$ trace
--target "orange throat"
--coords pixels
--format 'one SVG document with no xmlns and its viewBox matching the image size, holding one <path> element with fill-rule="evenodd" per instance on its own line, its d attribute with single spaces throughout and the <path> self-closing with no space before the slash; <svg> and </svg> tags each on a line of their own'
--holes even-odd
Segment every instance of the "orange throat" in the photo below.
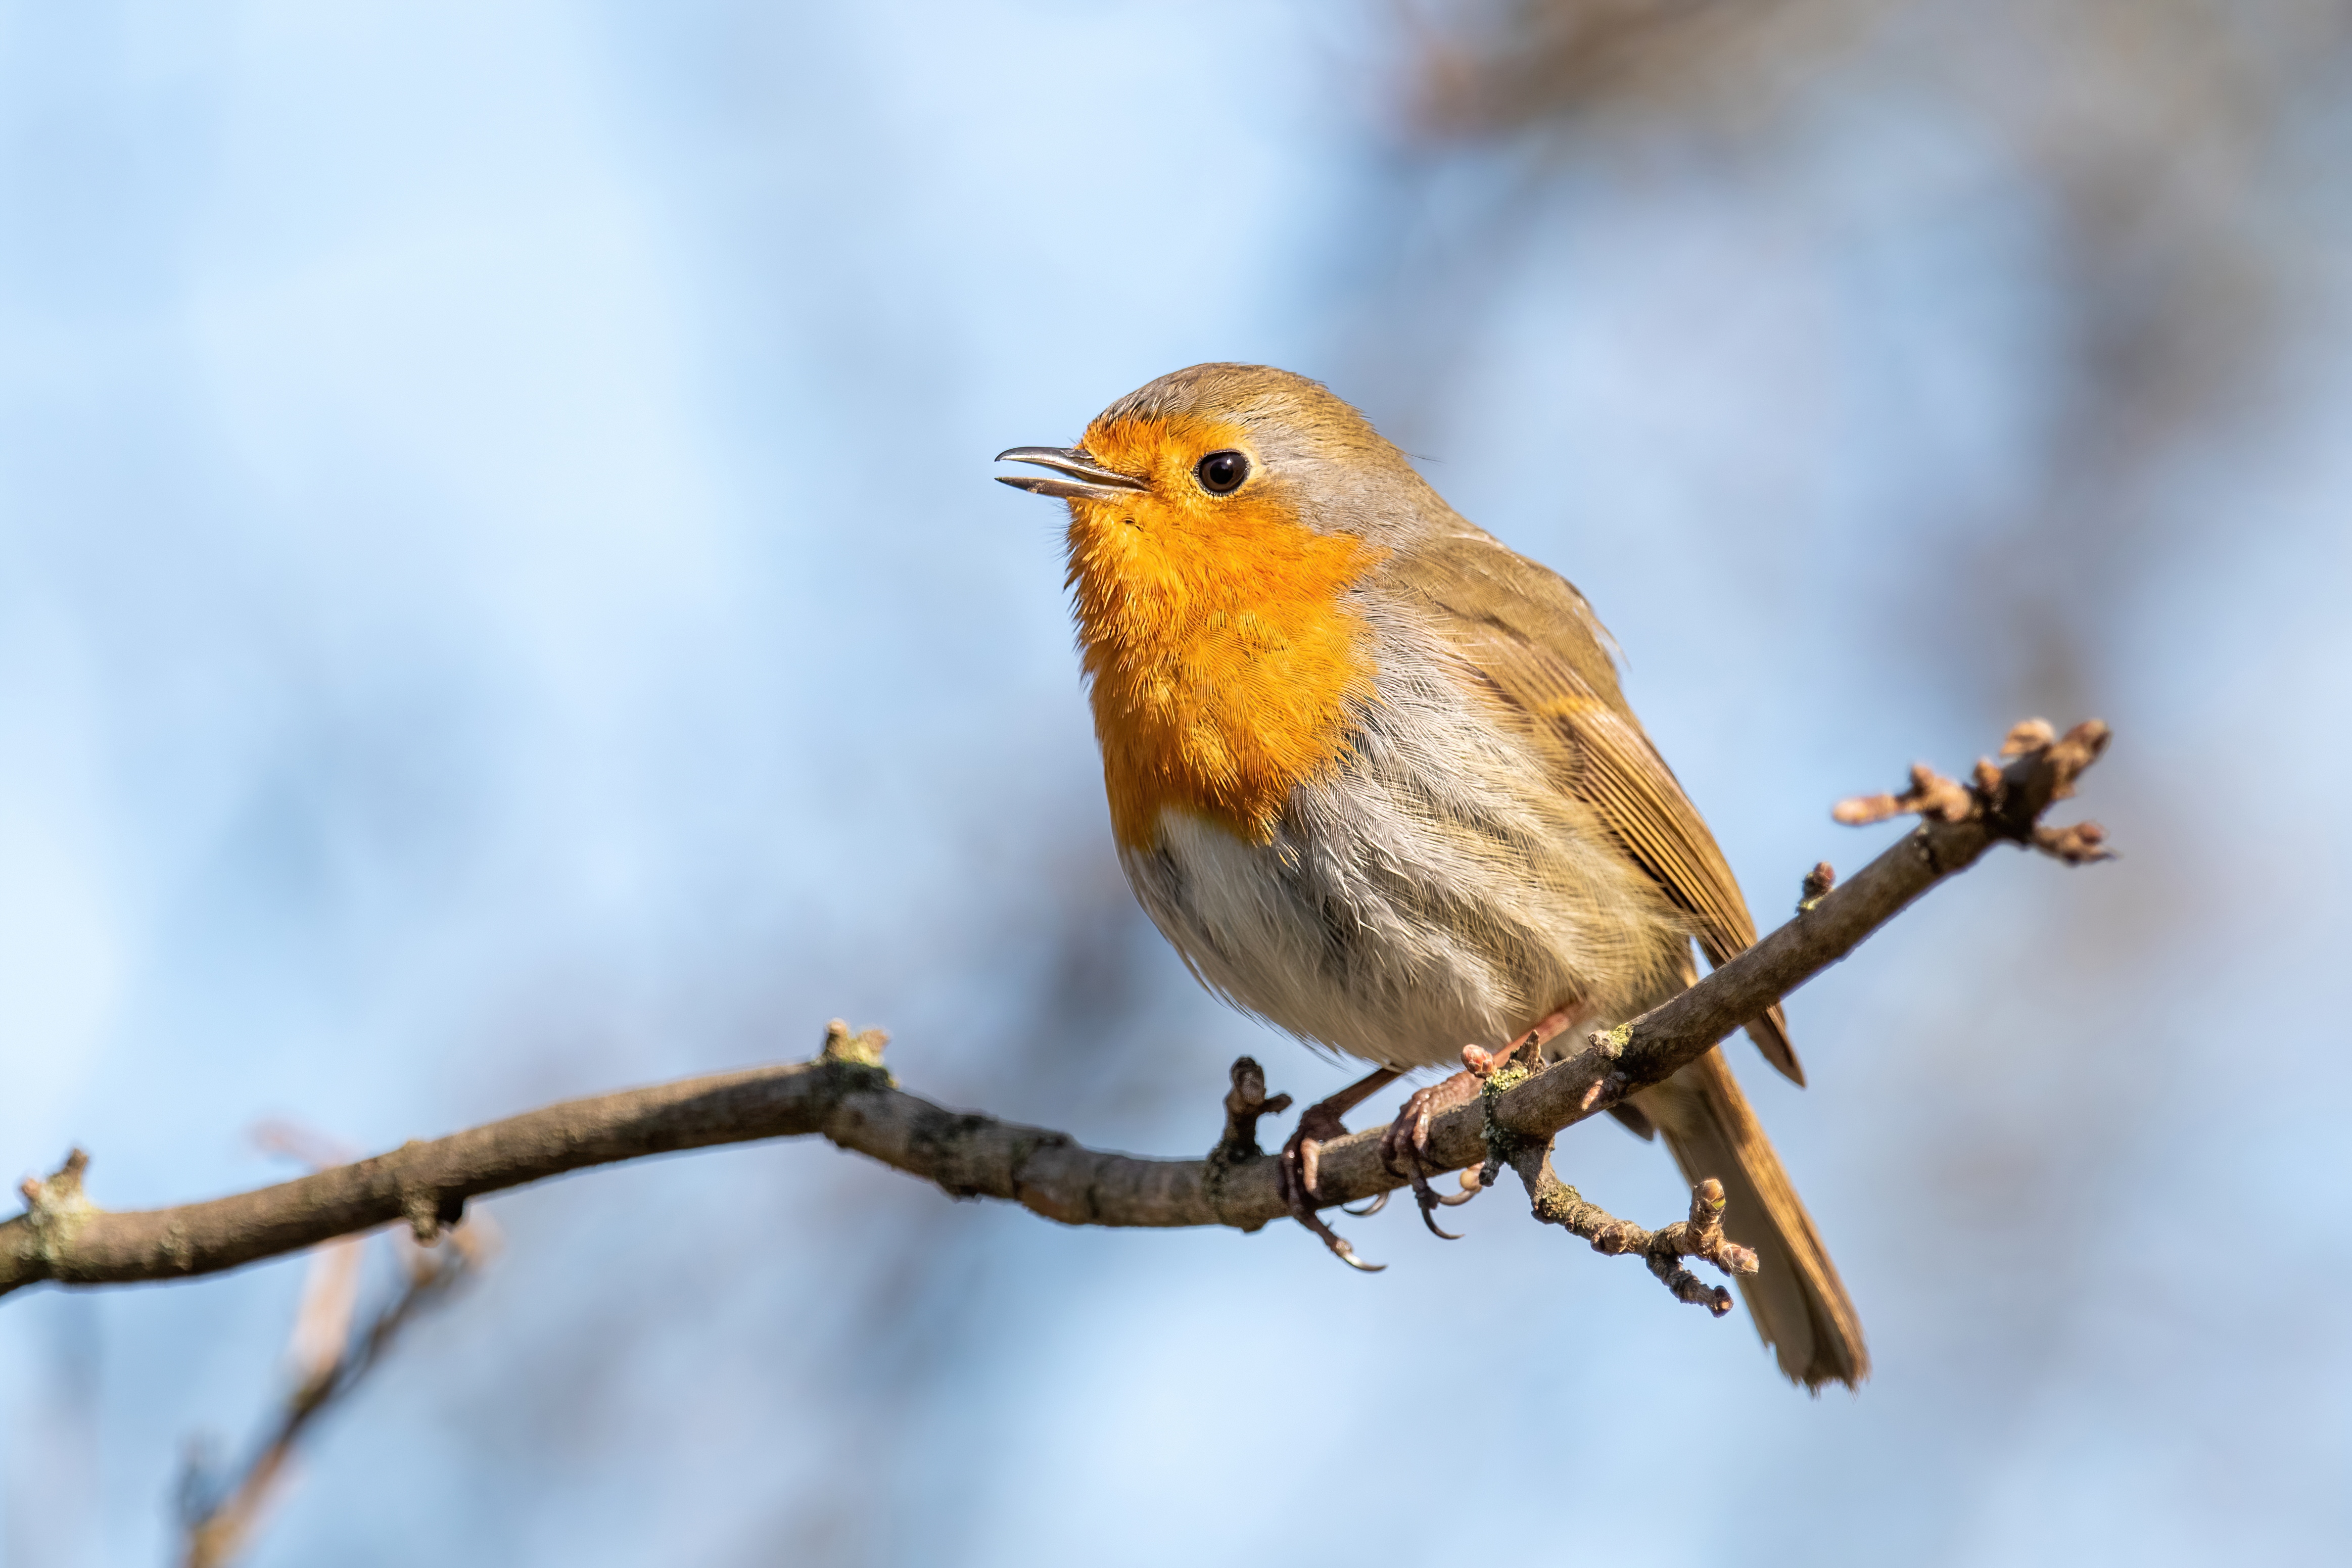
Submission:
<svg viewBox="0 0 2352 1568">
<path fill-rule="evenodd" d="M 1353 537 L 1317 535 L 1268 498 L 1182 507 L 1143 497 L 1134 505 L 1075 499 L 1068 536 L 1069 575 L 1115 833 L 1124 846 L 1150 849 L 1164 810 L 1194 812 L 1251 842 L 1269 842 L 1290 790 L 1335 768 L 1345 747 L 1349 705 L 1372 700 L 1370 628 L 1342 597 L 1384 553 Z M 1099 444 L 1104 433 L 1089 431 L 1089 446 L 1102 461 L 1118 461 Z"/>
</svg>

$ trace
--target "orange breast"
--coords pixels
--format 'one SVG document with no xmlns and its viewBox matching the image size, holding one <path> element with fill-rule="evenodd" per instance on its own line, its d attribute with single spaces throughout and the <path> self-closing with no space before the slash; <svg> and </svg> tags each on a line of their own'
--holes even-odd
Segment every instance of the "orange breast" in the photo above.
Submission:
<svg viewBox="0 0 2352 1568">
<path fill-rule="evenodd" d="M 1068 538 L 1069 572 L 1115 832 L 1123 844 L 1148 849 L 1163 808 L 1192 810 L 1253 842 L 1269 841 L 1283 802 L 1294 786 L 1328 772 L 1342 753 L 1348 702 L 1370 697 L 1373 670 L 1368 626 L 1339 601 L 1382 553 L 1352 537 L 1314 534 L 1273 499 L 1192 496 L 1181 469 L 1133 504 L 1074 500 Z M 1154 472 L 1163 452 L 1188 456 L 1205 448 L 1197 431 L 1178 442 L 1165 426 L 1128 422 L 1117 430 L 1090 429 L 1086 444 L 1097 459 L 1128 472 Z"/>
</svg>

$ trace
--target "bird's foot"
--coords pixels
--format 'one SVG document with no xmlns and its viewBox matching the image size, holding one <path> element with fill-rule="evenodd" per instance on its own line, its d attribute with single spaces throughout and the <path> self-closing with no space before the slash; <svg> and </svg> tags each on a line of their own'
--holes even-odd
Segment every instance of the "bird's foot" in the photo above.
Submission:
<svg viewBox="0 0 2352 1568">
<path fill-rule="evenodd" d="M 1425 1225 L 1434 1235 L 1446 1239 L 1460 1239 L 1436 1225 L 1434 1209 L 1464 1204 L 1482 1190 L 1475 1168 L 1463 1174 L 1458 1193 L 1442 1196 L 1431 1186 L 1428 1177 L 1437 1168 L 1429 1155 L 1430 1125 L 1436 1115 L 1477 1100 L 1486 1080 L 1523 1052 L 1533 1064 L 1545 1043 L 1567 1030 L 1570 1015 L 1557 1011 L 1495 1053 L 1473 1043 L 1462 1049 L 1465 1070 L 1410 1095 L 1382 1137 L 1380 1151 L 1384 1166 L 1409 1181 Z"/>
<path fill-rule="evenodd" d="M 1465 1070 L 1412 1092 L 1381 1137 L 1380 1152 L 1383 1166 L 1410 1183 L 1425 1225 L 1435 1236 L 1451 1240 L 1460 1238 L 1439 1228 L 1434 1219 L 1435 1208 L 1465 1203 L 1478 1189 L 1467 1180 L 1458 1193 L 1442 1196 L 1431 1186 L 1428 1177 L 1437 1168 L 1429 1156 L 1429 1132 L 1432 1120 L 1440 1113 L 1474 1102 L 1480 1092 L 1482 1077 Z"/>
<path fill-rule="evenodd" d="M 1318 1181 L 1320 1145 L 1347 1134 L 1342 1119 L 1345 1113 L 1399 1075 L 1394 1070 L 1381 1069 L 1302 1111 L 1297 1126 L 1276 1158 L 1279 1191 L 1291 1216 L 1323 1240 L 1328 1249 L 1351 1267 L 1366 1272 L 1379 1271 L 1386 1266 L 1366 1263 L 1356 1256 L 1350 1245 L 1318 1217 Z M 1380 1206 L 1377 1200 L 1361 1213 L 1376 1212 Z"/>
</svg>

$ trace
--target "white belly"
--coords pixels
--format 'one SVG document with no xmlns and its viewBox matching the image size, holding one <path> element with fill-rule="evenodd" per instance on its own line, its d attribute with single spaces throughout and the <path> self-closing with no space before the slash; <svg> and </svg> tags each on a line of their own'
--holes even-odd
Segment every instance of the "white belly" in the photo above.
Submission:
<svg viewBox="0 0 2352 1568">
<path fill-rule="evenodd" d="M 1308 1041 L 1390 1067 L 1454 1064 L 1465 1042 L 1495 1048 L 1557 1009 L 1613 1022 L 1675 985 L 1687 942 L 1681 918 L 1645 874 L 1608 841 L 1583 806 L 1551 787 L 1531 748 L 1497 734 L 1452 695 L 1402 692 L 1362 711 L 1349 752 L 1331 779 L 1294 790 L 1271 844 L 1250 844 L 1204 817 L 1163 810 L 1150 850 L 1122 850 L 1122 864 L 1139 902 L 1203 982 L 1229 1000 Z"/>
</svg>

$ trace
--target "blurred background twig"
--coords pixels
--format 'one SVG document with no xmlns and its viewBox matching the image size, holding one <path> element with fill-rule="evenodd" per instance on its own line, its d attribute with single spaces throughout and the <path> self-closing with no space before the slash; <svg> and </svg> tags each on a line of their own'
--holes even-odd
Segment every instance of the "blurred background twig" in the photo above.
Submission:
<svg viewBox="0 0 2352 1568">
<path fill-rule="evenodd" d="M 190 1445 L 177 1488 L 185 1568 L 221 1568 L 243 1559 L 291 1479 L 297 1450 L 308 1433 L 332 1407 L 344 1403 L 382 1363 L 404 1327 L 487 1262 L 496 1247 L 495 1230 L 478 1211 L 424 1246 L 397 1228 L 381 1237 L 398 1271 L 390 1290 L 362 1321 L 358 1312 L 368 1237 L 352 1237 L 320 1247 L 312 1254 L 284 1362 L 289 1385 L 280 1406 L 247 1458 L 232 1469 L 222 1465 L 201 1443 Z M 269 1123 L 257 1130 L 256 1143 L 318 1168 L 349 1161 L 352 1153 L 289 1123 Z"/>
</svg>

